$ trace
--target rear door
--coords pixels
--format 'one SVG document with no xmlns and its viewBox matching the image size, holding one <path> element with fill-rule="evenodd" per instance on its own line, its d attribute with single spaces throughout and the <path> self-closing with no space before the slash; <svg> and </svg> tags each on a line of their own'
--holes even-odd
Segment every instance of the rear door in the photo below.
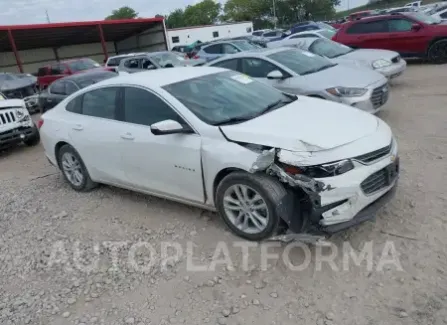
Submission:
<svg viewBox="0 0 447 325">
<path fill-rule="evenodd" d="M 71 143 L 81 156 L 91 175 L 95 180 L 106 183 L 121 185 L 125 184 L 125 174 L 122 167 L 122 157 L 121 152 L 117 149 L 117 145 L 121 139 L 122 127 L 122 122 L 117 119 L 118 114 L 117 109 L 119 103 L 121 91 L 119 87 L 111 86 L 92 90 L 77 97 L 67 104 L 67 111 L 74 113 L 68 118 L 69 128 L 69 134 Z"/>
<path fill-rule="evenodd" d="M 346 30 L 346 34 L 344 35 L 342 43 L 351 47 L 356 48 L 384 49 L 388 46 L 393 43 L 389 38 L 388 27 L 387 21 L 384 19 L 379 19 L 371 21 L 360 21 L 350 26 Z"/>
</svg>

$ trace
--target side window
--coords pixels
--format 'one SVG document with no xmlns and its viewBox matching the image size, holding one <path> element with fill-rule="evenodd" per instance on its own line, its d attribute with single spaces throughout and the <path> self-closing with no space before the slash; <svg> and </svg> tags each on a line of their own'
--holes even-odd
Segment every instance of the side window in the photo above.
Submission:
<svg viewBox="0 0 447 325">
<path fill-rule="evenodd" d="M 56 65 L 51 65 L 50 70 L 50 74 L 53 75 L 58 75 L 63 74 L 64 69 L 62 65 L 58 64 L 54 64 Z"/>
<path fill-rule="evenodd" d="M 65 88 L 65 82 L 63 81 L 54 81 L 50 86 L 50 93 L 60 95 L 66 95 Z"/>
<path fill-rule="evenodd" d="M 222 50 L 222 45 L 220 44 L 214 44 L 216 45 L 211 45 L 203 49 L 206 53 L 211 54 L 219 54 L 223 53 Z"/>
<path fill-rule="evenodd" d="M 43 76 L 47 75 L 47 68 L 45 67 L 41 67 L 43 68 L 39 68 L 37 74 L 37 76 Z"/>
<path fill-rule="evenodd" d="M 180 42 L 179 37 L 180 36 L 173 36 L 171 39 L 173 44 L 174 43 L 175 45 L 175 43 L 179 43 Z"/>
<path fill-rule="evenodd" d="M 213 38 L 215 38 L 219 37 L 219 32 L 218 31 L 214 31 L 213 34 Z"/>
<path fill-rule="evenodd" d="M 124 90 L 124 121 L 131 123 L 148 126 L 161 121 L 171 119 L 183 123 L 177 113 L 173 111 L 171 107 L 160 98 L 154 94 L 146 90 L 132 87 L 126 87 Z"/>
<path fill-rule="evenodd" d="M 68 81 L 66 81 L 65 84 L 65 93 L 68 95 L 72 94 L 78 90 L 80 89 L 72 82 Z"/>
<path fill-rule="evenodd" d="M 75 113 L 81 114 L 82 112 L 82 100 L 83 96 L 81 95 L 71 100 L 66 106 L 66 110 L 70 112 Z"/>
<path fill-rule="evenodd" d="M 222 61 L 212 65 L 212 66 L 217 67 L 224 68 L 236 71 L 238 70 L 238 60 L 236 59 L 231 59 L 233 60 L 228 60 Z"/>
<path fill-rule="evenodd" d="M 272 32 L 268 32 L 263 34 L 264 37 L 274 37 L 276 36 L 276 32 L 274 31 Z"/>
<path fill-rule="evenodd" d="M 260 59 L 250 58 L 246 58 L 248 59 L 242 59 L 242 72 L 254 78 L 266 78 L 268 74 L 272 71 L 277 70 L 279 70 L 279 68 L 273 64 L 264 60 Z"/>
<path fill-rule="evenodd" d="M 141 59 L 141 65 L 142 69 L 149 70 L 153 70 L 158 68 L 151 62 L 152 61 L 146 58 L 142 58 L 144 59 Z"/>
<path fill-rule="evenodd" d="M 377 20 L 379 21 L 365 22 L 361 23 L 357 23 L 349 27 L 347 31 L 348 34 L 358 34 L 379 33 L 383 33 L 388 31 L 388 29 L 387 22 L 383 20 Z"/>
<path fill-rule="evenodd" d="M 222 52 L 225 54 L 234 54 L 239 52 L 239 51 L 234 45 L 226 43 L 225 43 L 223 44 L 222 45 Z"/>
<path fill-rule="evenodd" d="M 111 87 L 109 88 L 104 88 L 93 90 L 84 94 L 82 102 L 82 114 L 85 115 L 104 118 L 109 119 L 116 119 L 116 99 L 118 92 L 119 88 L 115 87 Z"/>
<path fill-rule="evenodd" d="M 412 26 L 412 22 L 408 20 L 404 19 L 392 19 L 388 21 L 388 24 L 389 32 L 400 32 L 411 31 Z"/>
<path fill-rule="evenodd" d="M 138 67 L 138 59 L 129 59 L 124 62 L 124 66 L 127 68 L 132 69 L 138 69 L 139 65 Z"/>
<path fill-rule="evenodd" d="M 440 15 L 441 18 L 447 18 L 447 11 L 441 14 Z"/>
</svg>

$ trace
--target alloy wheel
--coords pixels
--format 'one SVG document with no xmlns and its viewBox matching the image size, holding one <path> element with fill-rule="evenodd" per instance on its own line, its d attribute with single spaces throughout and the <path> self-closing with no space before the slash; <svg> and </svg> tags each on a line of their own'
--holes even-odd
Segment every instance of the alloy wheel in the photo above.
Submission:
<svg viewBox="0 0 447 325">
<path fill-rule="evenodd" d="M 81 186 L 84 180 L 84 176 L 81 164 L 79 160 L 72 153 L 66 152 L 62 156 L 61 163 L 62 169 L 66 177 L 69 181 L 71 183 L 75 186 Z"/>
<path fill-rule="evenodd" d="M 243 232 L 250 234 L 255 234 L 260 233 L 265 230 L 269 222 L 269 211 L 266 202 L 260 194 L 252 188 L 246 185 L 236 184 L 228 188 L 225 192 L 223 200 L 224 211 L 229 221 L 237 228 Z"/>
</svg>

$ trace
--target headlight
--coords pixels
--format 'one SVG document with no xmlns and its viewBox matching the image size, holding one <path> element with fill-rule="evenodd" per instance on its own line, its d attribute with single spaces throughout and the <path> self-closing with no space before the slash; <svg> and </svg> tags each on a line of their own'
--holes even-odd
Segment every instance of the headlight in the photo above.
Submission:
<svg viewBox="0 0 447 325">
<path fill-rule="evenodd" d="M 288 165 L 283 164 L 283 170 L 292 175 L 302 174 L 312 178 L 323 178 L 337 176 L 345 173 L 355 168 L 351 160 L 347 159 L 336 162 L 326 164 L 311 166 L 305 166 L 300 167 Z"/>
<path fill-rule="evenodd" d="M 379 60 L 377 60 L 372 63 L 372 67 L 375 69 L 378 69 L 390 66 L 391 64 L 391 62 L 387 60 L 381 59 Z"/>
<path fill-rule="evenodd" d="M 325 90 L 329 93 L 335 96 L 340 97 L 356 97 L 364 95 L 367 91 L 367 89 L 363 88 L 339 87 L 335 87 L 327 89 Z"/>
<path fill-rule="evenodd" d="M 30 118 L 29 114 L 27 110 L 28 109 L 17 109 L 15 115 L 16 113 L 17 120 L 22 122 L 24 121 L 28 121 Z"/>
</svg>

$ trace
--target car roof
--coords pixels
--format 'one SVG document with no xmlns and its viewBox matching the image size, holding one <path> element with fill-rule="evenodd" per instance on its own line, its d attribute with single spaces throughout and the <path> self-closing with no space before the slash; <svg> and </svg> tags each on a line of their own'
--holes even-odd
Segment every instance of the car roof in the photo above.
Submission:
<svg viewBox="0 0 447 325">
<path fill-rule="evenodd" d="M 261 48 L 248 51 L 245 51 L 229 55 L 226 55 L 222 57 L 222 61 L 223 59 L 236 58 L 243 58 L 248 56 L 251 57 L 264 57 L 273 54 L 292 49 L 289 47 L 278 47 L 276 48 Z M 220 58 L 215 61 L 212 62 L 215 62 L 220 61 Z"/>
<path fill-rule="evenodd" d="M 121 75 L 115 78 L 111 78 L 100 82 L 96 85 L 108 85 L 131 84 L 141 85 L 154 88 L 155 87 L 163 87 L 163 86 L 212 74 L 227 71 L 226 69 L 213 67 L 205 67 L 177 67 L 166 69 L 160 69 L 148 71 L 144 71 L 131 74 Z"/>
</svg>

